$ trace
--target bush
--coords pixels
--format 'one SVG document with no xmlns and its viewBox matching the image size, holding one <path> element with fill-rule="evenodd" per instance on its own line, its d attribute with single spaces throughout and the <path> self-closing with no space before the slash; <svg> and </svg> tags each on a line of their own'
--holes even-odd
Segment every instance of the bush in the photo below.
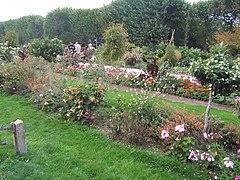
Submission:
<svg viewBox="0 0 240 180">
<path fill-rule="evenodd" d="M 80 85 L 76 86 L 78 87 L 73 87 L 71 86 L 65 89 L 64 90 L 63 97 L 64 105 L 61 109 L 60 111 L 63 116 L 69 120 L 75 121 L 79 121 L 80 123 L 85 125 L 89 125 L 93 124 L 94 116 L 94 112 L 95 108 L 99 103 L 103 101 L 104 93 L 105 90 L 103 86 L 101 86 L 97 78 L 97 81 L 90 83 L 92 84 Z"/>
<path fill-rule="evenodd" d="M 240 39 L 240 28 L 239 26 L 235 26 L 233 29 L 233 30 L 231 33 L 230 31 L 219 33 L 216 34 L 215 38 L 218 44 L 219 43 L 223 42 L 228 45 L 231 49 L 231 53 L 234 55 L 236 55 L 240 53 L 240 43 L 239 45 Z"/>
<path fill-rule="evenodd" d="M 127 47 L 128 42 L 127 37 L 127 31 L 124 29 L 122 24 L 116 24 L 112 23 L 105 31 L 104 34 L 105 42 L 102 54 L 102 58 L 106 61 L 109 62 L 114 63 L 122 59 L 124 54 Z"/>
<path fill-rule="evenodd" d="M 203 59 L 202 60 L 209 58 L 209 54 L 200 50 L 201 49 L 188 48 L 180 47 L 179 49 L 180 51 L 182 56 L 181 57 L 179 60 L 178 65 L 182 67 L 190 67 L 191 63 L 197 60 Z"/>
<path fill-rule="evenodd" d="M 130 50 L 125 52 L 124 56 L 124 60 L 127 65 L 131 66 L 135 66 L 136 64 L 137 63 L 141 61 L 142 57 L 140 52 L 140 48 L 133 48 Z"/>
<path fill-rule="evenodd" d="M 178 51 L 174 49 L 176 48 L 172 45 L 171 44 L 167 45 L 165 52 L 165 55 L 163 57 L 163 61 L 164 61 L 168 62 L 169 66 L 173 67 L 177 65 L 178 61 L 181 57 L 181 53 Z"/>
<path fill-rule="evenodd" d="M 153 103 L 153 99 L 147 94 L 137 93 L 135 97 L 131 96 L 130 103 L 126 103 L 123 97 L 119 96 L 118 98 L 118 102 L 117 106 L 113 108 L 116 115 L 112 119 L 112 126 L 113 134 L 114 138 L 123 139 L 131 143 L 138 145 L 146 145 L 151 136 L 151 126 L 155 126 L 162 122 L 159 116 L 159 111 L 155 108 L 155 104 Z"/>
<path fill-rule="evenodd" d="M 16 55 L 16 48 L 13 47 L 9 45 L 8 41 L 4 42 L 6 43 L 0 43 L 0 63 L 2 63 L 11 62 L 14 58 Z"/>
<path fill-rule="evenodd" d="M 240 86 L 239 81 L 240 83 L 240 73 L 239 69 L 240 65 L 238 61 L 228 61 L 227 58 L 228 56 L 224 53 L 218 51 L 218 52 L 219 53 L 213 54 L 208 59 L 204 60 L 200 59 L 191 63 L 190 71 L 203 85 L 206 84 L 212 84 L 214 89 L 215 94 L 228 95 L 229 95 L 233 92 L 239 90 Z"/>
<path fill-rule="evenodd" d="M 43 59 L 29 57 L 23 61 L 19 59 L 17 59 L 13 61 L 2 66 L 0 75 L 1 74 L 2 74 L 4 79 L 3 86 L 3 91 L 18 94 L 27 89 L 32 92 L 41 91 L 44 86 L 44 84 L 49 83 L 49 70 L 50 68 L 45 60 L 41 60 Z"/>
<path fill-rule="evenodd" d="M 18 45 L 18 36 L 16 32 L 14 31 L 10 31 L 6 32 L 6 33 L 4 37 L 4 39 L 7 43 L 8 41 L 8 46 L 15 47 L 19 46 Z"/>
<path fill-rule="evenodd" d="M 62 55 L 64 51 L 64 46 L 62 43 L 62 41 L 56 38 L 52 39 L 45 38 L 43 39 L 36 39 L 30 44 L 29 48 L 30 54 L 34 55 L 36 57 L 42 57 L 46 60 L 50 62 L 54 61 L 57 56 L 58 55 Z"/>
</svg>

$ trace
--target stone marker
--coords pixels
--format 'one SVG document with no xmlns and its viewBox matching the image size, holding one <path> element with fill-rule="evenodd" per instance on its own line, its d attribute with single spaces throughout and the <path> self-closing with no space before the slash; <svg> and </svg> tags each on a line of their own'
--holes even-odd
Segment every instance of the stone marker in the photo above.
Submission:
<svg viewBox="0 0 240 180">
<path fill-rule="evenodd" d="M 22 154 L 27 152 L 27 148 L 25 139 L 25 135 L 24 124 L 22 120 L 17 119 L 15 122 L 11 123 L 11 128 L 13 133 L 13 137 L 16 151 L 17 153 Z"/>
</svg>

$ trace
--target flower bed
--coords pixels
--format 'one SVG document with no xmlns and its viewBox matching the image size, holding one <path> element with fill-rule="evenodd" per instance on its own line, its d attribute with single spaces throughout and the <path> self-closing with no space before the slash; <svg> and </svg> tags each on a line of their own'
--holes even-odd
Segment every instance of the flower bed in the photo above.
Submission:
<svg viewBox="0 0 240 180">
<path fill-rule="evenodd" d="M 97 76 L 103 77 L 105 81 L 115 84 L 120 84 L 138 88 L 142 88 L 152 90 L 184 97 L 207 101 L 209 96 L 209 87 L 202 85 L 196 78 L 189 75 L 179 74 L 167 74 L 163 76 L 158 76 L 155 78 L 150 77 L 149 75 L 142 70 L 138 69 L 130 68 L 116 68 L 112 66 L 100 66 L 96 64 L 82 63 L 77 66 L 68 66 L 66 69 L 60 68 L 56 66 L 56 72 L 67 73 L 67 74 L 77 76 L 75 75 L 79 74 L 87 79 L 93 79 Z M 218 94 L 214 97 L 213 101 L 217 103 L 221 103 L 226 104 L 233 105 L 235 104 L 233 99 L 236 95 L 232 97 L 230 96 L 228 97 Z"/>
</svg>

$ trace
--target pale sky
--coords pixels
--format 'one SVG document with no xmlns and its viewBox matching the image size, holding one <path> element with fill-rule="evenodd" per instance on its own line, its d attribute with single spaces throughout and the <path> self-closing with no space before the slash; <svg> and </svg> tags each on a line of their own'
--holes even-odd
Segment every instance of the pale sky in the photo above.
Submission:
<svg viewBox="0 0 240 180">
<path fill-rule="evenodd" d="M 45 17 L 47 13 L 57 8 L 67 7 L 79 9 L 80 8 L 84 9 L 85 8 L 89 8 L 89 9 L 102 7 L 105 5 L 107 5 L 113 1 L 111 0 L 1 0 L 0 5 L 0 22 L 2 21 L 6 21 L 10 19 L 15 19 L 23 16 L 32 15 L 40 15 L 44 17 Z M 186 0 L 189 2 L 196 2 L 201 0 Z"/>
</svg>

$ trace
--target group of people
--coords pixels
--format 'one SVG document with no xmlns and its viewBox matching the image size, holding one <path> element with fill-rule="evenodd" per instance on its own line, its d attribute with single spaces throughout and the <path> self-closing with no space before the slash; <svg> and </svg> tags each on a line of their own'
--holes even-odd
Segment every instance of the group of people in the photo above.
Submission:
<svg viewBox="0 0 240 180">
<path fill-rule="evenodd" d="M 68 46 L 67 45 L 67 49 L 68 55 L 69 53 L 71 57 L 80 57 L 80 58 L 85 60 L 86 59 L 91 60 L 89 61 L 94 61 L 95 55 L 94 57 L 95 51 L 96 48 L 90 43 L 85 47 L 84 45 L 81 46 L 78 42 L 74 43 L 70 42 Z"/>
</svg>

